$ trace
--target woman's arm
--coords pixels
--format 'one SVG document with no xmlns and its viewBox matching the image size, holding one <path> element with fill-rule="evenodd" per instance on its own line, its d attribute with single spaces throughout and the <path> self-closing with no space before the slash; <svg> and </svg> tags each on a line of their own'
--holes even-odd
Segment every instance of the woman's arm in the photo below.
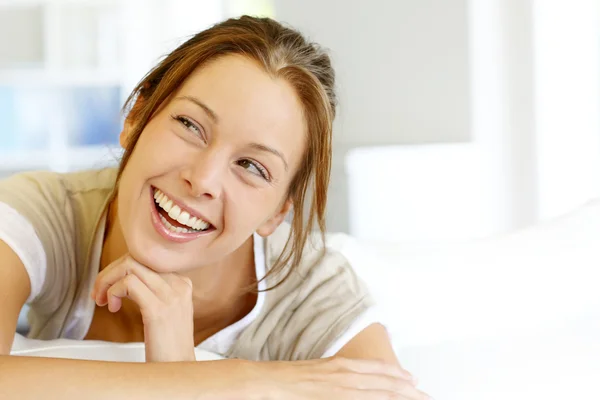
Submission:
<svg viewBox="0 0 600 400">
<path fill-rule="evenodd" d="M 29 277 L 22 262 L 10 247 L 0 239 L 0 355 L 4 355 L 9 354 L 13 341 L 18 321 L 19 314 L 31 291 Z"/>
<path fill-rule="evenodd" d="M 393 349 L 387 330 L 382 324 L 372 324 L 358 334 L 336 353 L 335 357 L 347 358 L 361 360 L 378 360 L 394 366 L 399 367 L 410 377 L 409 381 L 415 386 L 414 388 L 406 387 L 406 393 L 419 393 L 425 395 L 415 388 L 419 380 L 403 368 L 400 364 Z"/>
<path fill-rule="evenodd" d="M 109 399 L 114 400 L 135 398 L 154 399 L 235 400 L 275 400 L 284 399 L 307 400 L 390 400 L 426 400 L 428 397 L 406 384 L 407 375 L 400 369 L 381 362 L 335 358 L 289 362 L 254 362 L 234 359 L 230 360 L 195 362 L 124 363 L 13 356 L 0 356 L 0 398 L 38 399 L 48 397 L 64 399 Z"/>
<path fill-rule="evenodd" d="M 426 396 L 410 384 L 410 377 L 405 371 L 388 363 L 368 360 L 355 360 L 338 357 L 316 360 L 289 362 L 257 362 L 238 360 L 195 362 L 123 363 L 15 356 L 0 356 L 0 398 L 35 399 L 45 397 L 49 393 L 58 398 L 65 399 L 96 398 L 100 399 L 157 398 L 211 400 L 245 399 L 252 400 L 290 399 L 305 400 L 329 400 L 333 398 L 340 400 L 380 400 L 393 398 L 400 400 L 426 400 Z"/>
<path fill-rule="evenodd" d="M 109 399 L 113 400 L 138 398 L 142 399 L 193 399 L 202 400 L 247 398 L 240 390 L 241 382 L 224 385 L 218 380 L 225 376 L 241 376 L 235 371 L 245 368 L 248 362 L 232 360 L 201 362 L 155 363 L 124 363 L 13 356 L 0 356 L 0 398 L 38 399 L 50 397 L 64 399 Z"/>
<path fill-rule="evenodd" d="M 380 360 L 395 365 L 400 366 L 399 362 L 395 354 L 387 331 L 383 325 L 379 324 L 372 324 L 366 328 L 346 344 L 335 356 L 340 357 L 358 359 L 365 359 Z"/>
</svg>

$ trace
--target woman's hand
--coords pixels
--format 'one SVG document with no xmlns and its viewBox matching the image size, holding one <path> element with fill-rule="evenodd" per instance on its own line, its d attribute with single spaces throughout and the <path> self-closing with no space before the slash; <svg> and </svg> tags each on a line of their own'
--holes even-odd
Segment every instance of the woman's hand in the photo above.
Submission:
<svg viewBox="0 0 600 400">
<path fill-rule="evenodd" d="M 192 284 L 188 278 L 172 273 L 160 274 L 137 262 L 129 255 L 125 255 L 101 271 L 96 279 L 92 293 L 92 297 L 98 306 L 108 305 L 108 309 L 113 313 L 119 311 L 122 305 L 122 298 L 126 297 L 131 299 L 139 306 L 142 316 L 144 327 L 144 335 L 146 354 L 146 361 L 195 361 L 193 322 Z"/>
<path fill-rule="evenodd" d="M 388 400 L 392 399 L 401 400 L 430 400 L 430 397 L 416 388 L 416 381 L 408 372 L 399 367 L 378 361 L 337 358 L 290 362 L 265 362 L 249 367 L 250 372 L 247 376 L 251 390 L 261 395 L 266 394 L 263 398 L 272 399 L 306 400 L 310 399 L 325 400 Z"/>
</svg>

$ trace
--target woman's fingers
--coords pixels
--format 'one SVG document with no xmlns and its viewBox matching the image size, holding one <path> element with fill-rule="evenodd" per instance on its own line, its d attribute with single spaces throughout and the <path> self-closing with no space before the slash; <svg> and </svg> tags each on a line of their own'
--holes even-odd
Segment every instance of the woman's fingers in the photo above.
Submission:
<svg viewBox="0 0 600 400">
<path fill-rule="evenodd" d="M 274 378 L 283 375 L 284 379 L 274 381 L 282 383 L 283 393 L 300 393 L 300 398 L 338 399 L 375 400 L 391 399 L 404 400 L 432 400 L 427 394 L 416 388 L 409 373 L 397 366 L 374 360 L 349 359 L 336 357 L 321 360 L 297 361 L 287 364 L 266 364 L 275 371 Z"/>
<path fill-rule="evenodd" d="M 392 397 L 404 400 L 426 400 L 430 398 L 423 392 L 416 388 L 412 381 L 387 375 L 375 374 L 359 374 L 351 372 L 338 377 L 341 386 L 347 388 L 352 388 L 360 391 L 366 394 L 366 392 L 386 392 L 390 394 L 394 394 L 398 397 Z"/>
<path fill-rule="evenodd" d="M 98 276 L 96 278 L 92 291 L 91 296 L 99 306 L 103 306 L 107 304 L 107 299 L 106 292 L 110 286 L 127 275 L 127 269 L 125 264 L 129 256 L 125 255 L 115 261 L 99 272 Z"/>
<path fill-rule="evenodd" d="M 350 359 L 339 357 L 335 357 L 330 359 L 332 363 L 339 368 L 341 368 L 358 373 L 365 374 L 376 374 L 389 376 L 411 381 L 415 382 L 416 380 L 411 373 L 396 365 L 387 363 L 382 361 L 373 360 Z"/>
<path fill-rule="evenodd" d="M 107 300 L 109 312 L 117 312 L 121 308 L 122 302 L 122 298 L 127 297 L 131 299 L 141 307 L 139 308 L 153 307 L 157 299 L 153 292 L 148 288 L 146 284 L 141 281 L 136 275 L 130 274 L 118 281 L 109 288 L 107 292 Z"/>
<path fill-rule="evenodd" d="M 399 400 L 432 400 L 430 397 L 423 393 L 412 395 L 399 394 L 393 391 L 381 390 L 364 390 L 358 391 L 355 389 L 342 388 L 337 391 L 340 394 L 334 398 L 372 400 L 392 399 Z"/>
<path fill-rule="evenodd" d="M 334 379 L 344 388 L 358 390 L 369 398 L 376 393 L 384 393 L 393 394 L 398 397 L 386 397 L 389 398 L 397 398 L 403 400 L 429 400 L 430 396 L 416 388 L 416 380 L 409 372 L 398 366 L 375 360 L 350 359 L 335 357 L 324 361 L 336 372 L 328 374 Z"/>
<path fill-rule="evenodd" d="M 98 274 L 91 296 L 99 306 L 108 305 L 109 312 L 118 312 L 123 306 L 123 298 L 127 297 L 137 304 L 141 313 L 144 330 L 144 338 L 146 354 L 146 361 L 195 361 L 192 283 L 190 279 L 171 273 L 160 274 L 149 268 L 139 263 L 130 256 L 126 255 L 108 266 Z"/>
<path fill-rule="evenodd" d="M 162 299 L 166 298 L 170 290 L 169 284 L 157 273 L 140 264 L 128 255 L 116 261 L 102 271 L 100 273 L 96 279 L 92 296 L 98 305 L 103 306 L 107 304 L 108 300 L 106 293 L 110 287 L 120 280 L 129 275 L 135 275 L 157 296 Z"/>
</svg>

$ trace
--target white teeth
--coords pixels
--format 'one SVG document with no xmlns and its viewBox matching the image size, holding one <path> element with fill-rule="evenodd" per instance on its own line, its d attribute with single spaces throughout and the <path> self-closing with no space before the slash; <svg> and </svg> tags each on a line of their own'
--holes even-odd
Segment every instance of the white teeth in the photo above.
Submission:
<svg viewBox="0 0 600 400">
<path fill-rule="evenodd" d="M 168 214 L 172 219 L 177 220 L 182 210 L 176 205 L 174 205 L 168 212 Z"/>
<path fill-rule="evenodd" d="M 179 227 L 175 227 L 171 224 L 161 215 L 160 218 L 163 223 L 171 232 L 178 233 L 192 233 L 192 231 L 191 230 Z"/>
<path fill-rule="evenodd" d="M 163 196 L 160 201 L 159 206 L 164 209 L 165 206 L 168 200 L 166 196 Z"/>
<path fill-rule="evenodd" d="M 175 232 L 176 232 L 176 228 L 171 225 L 163 216 L 160 216 L 161 220 L 163 223 L 170 231 Z"/>
<path fill-rule="evenodd" d="M 200 231 L 205 230 L 210 227 L 210 223 L 207 222 L 192 216 L 187 212 L 182 210 L 179 206 L 175 205 L 164 193 L 157 189 L 156 188 L 154 196 L 155 201 L 172 219 L 177 221 L 182 224 L 187 226 L 192 229 L 179 228 L 175 227 L 165 219 L 161 214 L 161 220 L 168 228 L 174 232 L 192 233 L 192 230 Z M 181 231 L 177 230 L 181 229 Z"/>
<path fill-rule="evenodd" d="M 189 221 L 190 217 L 190 216 L 186 211 L 182 211 L 180 215 L 177 217 L 177 221 L 182 224 L 185 225 L 187 225 Z"/>
<path fill-rule="evenodd" d="M 196 226 L 198 227 L 195 229 L 202 230 L 207 229 L 210 225 L 210 224 L 204 221 L 200 220 L 199 219 Z"/>
</svg>

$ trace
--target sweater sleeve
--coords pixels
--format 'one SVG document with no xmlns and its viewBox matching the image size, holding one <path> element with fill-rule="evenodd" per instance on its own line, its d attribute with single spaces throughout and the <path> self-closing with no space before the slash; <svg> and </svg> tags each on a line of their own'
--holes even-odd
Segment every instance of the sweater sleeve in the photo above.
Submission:
<svg viewBox="0 0 600 400">
<path fill-rule="evenodd" d="M 351 340 L 361 330 L 354 332 L 357 326 L 363 326 L 365 321 L 370 321 L 374 302 L 365 285 L 354 272 L 346 258 L 338 252 L 328 252 L 322 260 L 311 268 L 307 275 L 299 280 L 299 285 L 289 299 L 288 310 L 277 320 L 272 337 L 271 352 L 276 359 L 289 360 L 314 359 L 329 355 L 327 353 Z"/>
<path fill-rule="evenodd" d="M 281 360 L 288 361 L 314 359 L 320 358 L 336 352 L 369 324 L 377 322 L 372 312 L 375 304 L 365 284 L 359 279 L 348 261 L 340 252 L 328 249 L 322 258 L 313 257 L 315 253 L 308 254 L 301 266 L 291 273 L 281 285 L 266 292 L 266 300 L 260 314 L 240 336 L 227 356 L 255 360 Z"/>
<path fill-rule="evenodd" d="M 2 219 L 0 219 L 0 240 L 4 241 L 17 255 L 22 262 L 26 270 L 30 280 L 31 291 L 26 303 L 28 304 L 35 300 L 39 295 L 46 276 L 46 254 L 42 244 L 32 224 L 14 208 L 5 203 L 0 203 L 0 215 L 2 215 Z"/>
<path fill-rule="evenodd" d="M 28 301 L 31 305 L 31 309 L 39 315 L 50 316 L 62 306 L 67 298 L 74 296 L 73 278 L 77 272 L 73 270 L 77 236 L 67 189 L 63 184 L 59 174 L 48 172 L 32 172 L 17 174 L 0 181 L 0 205 L 8 217 L 0 219 L 0 238 L 8 244 L 21 259 L 30 277 L 32 290 Z M 32 326 L 33 331 L 37 328 Z"/>
</svg>

